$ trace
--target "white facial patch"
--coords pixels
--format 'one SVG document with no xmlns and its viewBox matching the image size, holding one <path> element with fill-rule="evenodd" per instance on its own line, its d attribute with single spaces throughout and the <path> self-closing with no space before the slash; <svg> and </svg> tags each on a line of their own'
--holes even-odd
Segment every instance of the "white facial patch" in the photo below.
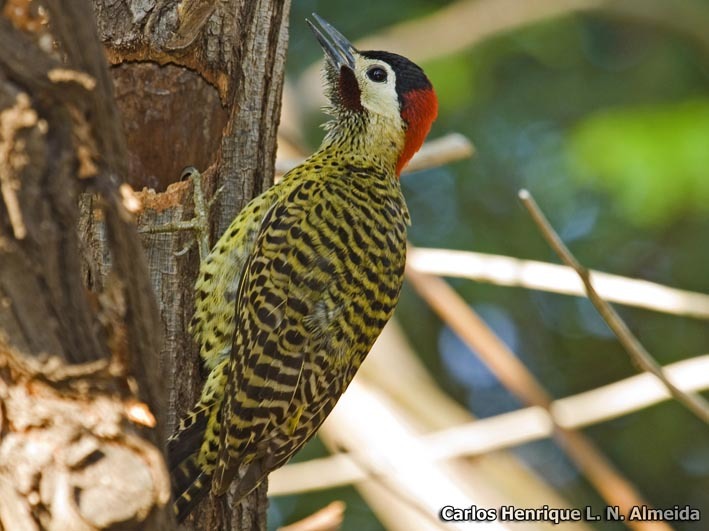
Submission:
<svg viewBox="0 0 709 531">
<path fill-rule="evenodd" d="M 360 98 L 361 105 L 371 113 L 380 115 L 396 123 L 401 123 L 399 103 L 396 88 L 396 76 L 390 65 L 381 60 L 371 59 L 356 55 L 355 64 L 355 73 L 361 93 Z M 386 79 L 382 81 L 375 81 L 369 77 L 368 72 L 376 68 L 380 68 L 386 72 Z"/>
</svg>

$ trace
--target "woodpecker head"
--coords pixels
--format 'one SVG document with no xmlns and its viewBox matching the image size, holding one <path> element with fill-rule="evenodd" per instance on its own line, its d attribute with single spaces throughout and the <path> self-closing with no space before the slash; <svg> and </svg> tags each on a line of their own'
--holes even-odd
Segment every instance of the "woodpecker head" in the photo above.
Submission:
<svg viewBox="0 0 709 531">
<path fill-rule="evenodd" d="M 341 121 L 356 130 L 366 150 L 374 146 L 388 152 L 395 160 L 395 169 L 397 176 L 421 146 L 437 115 L 438 103 L 433 87 L 421 68 L 403 56 L 383 51 L 359 51 L 340 33 L 318 15 L 312 14 L 320 28 L 307 21 L 325 52 L 326 60 L 325 72 L 328 96 L 332 105 L 330 111 L 336 120 L 328 126 L 336 132 Z"/>
</svg>

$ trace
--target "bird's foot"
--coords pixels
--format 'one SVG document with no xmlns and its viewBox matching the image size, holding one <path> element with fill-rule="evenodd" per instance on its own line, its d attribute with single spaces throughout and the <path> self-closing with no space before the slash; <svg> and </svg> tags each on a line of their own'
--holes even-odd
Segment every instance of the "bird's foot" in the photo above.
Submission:
<svg viewBox="0 0 709 531">
<path fill-rule="evenodd" d="M 222 188 L 218 189 L 212 198 L 208 201 L 205 200 L 202 184 L 201 173 L 195 168 L 191 166 L 183 170 L 180 180 L 191 179 L 193 187 L 194 215 L 192 219 L 167 223 L 162 225 L 148 226 L 140 229 L 141 233 L 155 234 L 176 232 L 185 230 L 194 231 L 195 235 L 195 239 L 199 247 L 200 261 L 204 261 L 210 251 L 209 236 L 209 223 L 208 214 L 213 204 L 222 190 Z M 193 242 L 186 247 L 174 254 L 179 255 L 186 254 L 195 242 Z"/>
</svg>

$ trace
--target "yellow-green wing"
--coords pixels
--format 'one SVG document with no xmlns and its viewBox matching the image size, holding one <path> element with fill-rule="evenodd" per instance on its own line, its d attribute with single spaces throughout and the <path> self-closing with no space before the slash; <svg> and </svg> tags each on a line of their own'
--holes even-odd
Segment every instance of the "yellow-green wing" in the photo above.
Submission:
<svg viewBox="0 0 709 531">
<path fill-rule="evenodd" d="M 241 480 L 240 491 L 244 494 L 257 485 L 263 476 L 286 460 L 314 433 L 339 398 L 391 314 L 400 290 L 405 250 L 405 221 L 402 216 L 396 223 L 384 224 L 370 207 L 359 209 L 344 194 L 345 184 L 304 181 L 268 211 L 244 270 L 237 299 L 235 335 L 229 370 L 229 380 L 222 409 L 219 456 L 212 489 L 218 493 L 226 489 L 237 472 Z M 396 216 L 396 208 L 383 201 L 379 214 Z"/>
</svg>

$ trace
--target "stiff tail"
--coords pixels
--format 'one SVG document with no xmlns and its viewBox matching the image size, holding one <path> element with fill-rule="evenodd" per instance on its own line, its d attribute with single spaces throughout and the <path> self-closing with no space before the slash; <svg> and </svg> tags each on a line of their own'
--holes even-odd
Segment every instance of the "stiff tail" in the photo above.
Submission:
<svg viewBox="0 0 709 531">
<path fill-rule="evenodd" d="M 204 438 L 210 411 L 208 407 L 200 405 L 185 416 L 181 421 L 177 431 L 168 441 L 167 446 L 168 464 L 170 471 L 174 504 L 174 508 L 178 521 L 183 521 L 196 505 L 210 491 L 212 479 L 212 470 L 204 470 L 198 461 L 199 454 Z"/>
<path fill-rule="evenodd" d="M 173 507 L 178 522 L 182 522 L 192 511 L 196 506 L 210 491 L 212 480 L 212 471 L 208 472 L 202 469 L 197 462 L 197 453 L 180 463 L 176 470 L 172 470 L 173 492 L 174 499 Z"/>
</svg>

